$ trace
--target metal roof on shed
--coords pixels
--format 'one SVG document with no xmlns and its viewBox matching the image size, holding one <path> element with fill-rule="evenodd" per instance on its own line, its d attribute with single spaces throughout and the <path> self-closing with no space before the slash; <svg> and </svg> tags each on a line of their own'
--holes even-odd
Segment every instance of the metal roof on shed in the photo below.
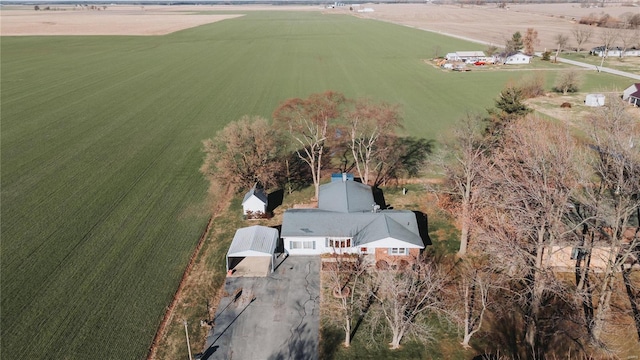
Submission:
<svg viewBox="0 0 640 360">
<path fill-rule="evenodd" d="M 273 228 L 257 225 L 249 227 L 241 228 L 237 230 L 227 254 L 228 257 L 268 256 L 274 254 L 279 235 L 277 230 Z"/>
<path fill-rule="evenodd" d="M 243 199 L 242 204 L 243 204 L 249 199 L 253 196 L 254 196 L 264 203 L 267 204 L 268 199 L 268 195 L 265 193 L 263 189 L 257 187 L 257 185 L 254 185 L 245 195 Z"/>
</svg>

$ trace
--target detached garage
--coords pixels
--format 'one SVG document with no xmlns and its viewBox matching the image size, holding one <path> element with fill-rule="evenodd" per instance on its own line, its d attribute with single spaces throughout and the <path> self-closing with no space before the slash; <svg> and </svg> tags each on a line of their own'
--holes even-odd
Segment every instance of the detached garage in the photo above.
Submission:
<svg viewBox="0 0 640 360">
<path fill-rule="evenodd" d="M 232 270 L 243 270 L 246 276 L 259 276 L 263 272 L 265 276 L 269 265 L 272 273 L 274 271 L 275 251 L 279 236 L 277 229 L 257 225 L 255 226 L 241 228 L 237 230 L 227 254 L 226 265 L 227 271 Z M 241 266 L 243 262 L 245 265 Z"/>
</svg>

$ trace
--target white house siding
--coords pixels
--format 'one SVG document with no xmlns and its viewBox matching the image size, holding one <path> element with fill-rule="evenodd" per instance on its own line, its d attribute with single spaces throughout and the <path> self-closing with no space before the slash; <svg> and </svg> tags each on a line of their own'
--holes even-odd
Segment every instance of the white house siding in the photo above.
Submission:
<svg viewBox="0 0 640 360">
<path fill-rule="evenodd" d="M 530 63 L 531 57 L 523 54 L 515 54 L 517 55 L 513 55 L 506 58 L 504 63 L 507 64 L 526 64 Z"/>
<path fill-rule="evenodd" d="M 250 211 L 254 213 L 258 212 L 265 213 L 266 211 L 266 205 L 262 200 L 255 196 L 250 196 L 243 204 L 243 212 L 245 216 L 249 210 Z"/>
<path fill-rule="evenodd" d="M 318 255 L 322 253 L 324 249 L 324 237 L 284 237 L 283 240 L 285 252 L 291 255 Z"/>
</svg>

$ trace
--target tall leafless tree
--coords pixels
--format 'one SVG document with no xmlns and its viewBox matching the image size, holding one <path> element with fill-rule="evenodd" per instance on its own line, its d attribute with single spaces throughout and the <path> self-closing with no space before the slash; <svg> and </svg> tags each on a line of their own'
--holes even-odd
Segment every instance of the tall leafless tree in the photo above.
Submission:
<svg viewBox="0 0 640 360">
<path fill-rule="evenodd" d="M 630 231 L 634 235 L 628 236 L 631 226 L 631 221 L 640 206 L 640 125 L 621 100 L 609 97 L 608 106 L 599 108 L 588 117 L 590 125 L 589 137 L 592 154 L 589 163 L 595 177 L 591 176 L 583 180 L 581 198 L 581 205 L 586 207 L 595 220 L 591 224 L 595 237 L 609 249 L 605 267 L 602 271 L 602 281 L 598 289 L 597 310 L 592 320 L 587 322 L 588 329 L 594 344 L 601 345 L 606 320 L 611 308 L 611 297 L 615 287 L 615 281 L 624 264 L 633 256 L 640 242 L 637 231 Z"/>
<path fill-rule="evenodd" d="M 312 94 L 306 99 L 295 98 L 284 101 L 273 113 L 274 120 L 288 130 L 295 145 L 295 150 L 299 158 L 307 164 L 310 168 L 315 189 L 315 200 L 318 196 L 324 150 L 329 136 L 334 136 L 331 132 L 334 123 L 343 114 L 343 107 L 346 102 L 344 95 L 331 91 L 319 94 Z"/>
<path fill-rule="evenodd" d="M 476 204 L 481 198 L 479 194 L 480 174 L 489 165 L 486 158 L 490 145 L 483 135 L 484 130 L 482 118 L 468 114 L 459 121 L 452 134 L 443 141 L 443 146 L 435 161 L 437 167 L 441 169 L 446 180 L 445 185 L 433 189 L 437 193 L 442 193 L 446 196 L 452 198 L 450 211 L 457 217 L 460 224 L 460 246 L 458 256 L 465 257 L 471 230 L 473 214 Z"/>
<path fill-rule="evenodd" d="M 580 53 L 583 44 L 587 43 L 591 37 L 593 33 L 593 31 L 591 27 L 587 25 L 577 25 L 571 30 L 577 45 L 577 52 Z"/>
<path fill-rule="evenodd" d="M 423 320 L 425 315 L 441 312 L 443 308 L 441 291 L 447 279 L 437 269 L 433 263 L 420 260 L 412 267 L 406 267 L 395 270 L 388 269 L 382 270 L 378 269 L 372 271 L 373 296 L 378 302 L 376 309 L 392 331 L 392 339 L 389 345 L 391 349 L 398 349 L 405 335 L 416 334 L 424 338 L 429 336 L 430 329 Z"/>
<path fill-rule="evenodd" d="M 509 276 L 513 292 L 520 295 L 525 313 L 525 341 L 533 354 L 538 354 L 540 317 L 546 300 L 563 291 L 563 286 L 555 279 L 547 258 L 551 247 L 560 241 L 568 230 L 564 221 L 568 201 L 577 181 L 576 164 L 574 160 L 576 143 L 567 130 L 537 118 L 530 116 L 508 126 L 505 132 L 503 145 L 492 157 L 492 166 L 483 176 L 488 185 L 485 195 L 492 205 L 484 209 L 483 227 L 481 236 L 485 242 L 483 245 L 498 270 Z"/>
<path fill-rule="evenodd" d="M 625 52 L 637 42 L 639 33 L 637 29 L 619 29 L 619 38 L 622 45 L 622 56 L 624 57 Z"/>
<path fill-rule="evenodd" d="M 354 329 L 353 324 L 362 313 L 363 308 L 366 304 L 369 296 L 365 286 L 366 269 L 366 265 L 363 261 L 362 257 L 356 257 L 345 255 L 337 255 L 329 259 L 333 260 L 323 262 L 323 269 L 322 273 L 326 280 L 327 290 L 331 294 L 327 302 L 329 305 L 329 311 L 336 311 L 339 315 L 335 317 L 330 315 L 328 318 L 339 324 L 343 329 L 345 334 L 344 343 L 345 347 L 349 347 L 351 343 L 352 333 Z"/>
<path fill-rule="evenodd" d="M 554 37 L 554 42 L 556 46 L 556 52 L 554 60 L 554 62 L 557 62 L 557 59 L 560 52 L 567 46 L 568 40 L 569 39 L 567 35 L 563 34 L 556 34 Z"/>
<path fill-rule="evenodd" d="M 499 285 L 497 280 L 492 271 L 490 266 L 480 257 L 468 257 L 455 264 L 459 280 L 456 287 L 452 287 L 456 293 L 449 294 L 451 301 L 447 301 L 448 307 L 448 313 L 463 330 L 463 339 L 461 344 L 465 349 L 470 348 L 469 344 L 472 337 L 481 330 L 492 303 L 491 295 Z"/>
<path fill-rule="evenodd" d="M 370 183 L 372 171 L 380 170 L 381 153 L 389 150 L 389 146 L 393 146 L 390 140 L 394 135 L 395 131 L 401 124 L 401 121 L 398 106 L 385 103 L 377 103 L 364 99 L 356 101 L 354 108 L 345 115 L 346 120 L 348 124 L 348 131 L 350 135 L 350 142 L 348 146 L 351 151 L 356 169 L 359 176 L 366 185 Z"/>
<path fill-rule="evenodd" d="M 600 33 L 600 38 L 603 48 L 602 57 L 600 67 L 598 70 L 600 72 L 605 60 L 608 55 L 609 50 L 613 47 L 618 38 L 619 34 L 619 29 L 611 28 L 603 28 Z"/>
</svg>

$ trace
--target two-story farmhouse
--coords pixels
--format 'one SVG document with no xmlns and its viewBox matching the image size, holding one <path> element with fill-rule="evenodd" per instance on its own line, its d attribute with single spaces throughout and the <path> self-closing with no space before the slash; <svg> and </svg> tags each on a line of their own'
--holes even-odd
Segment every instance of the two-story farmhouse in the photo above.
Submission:
<svg viewBox="0 0 640 360">
<path fill-rule="evenodd" d="M 281 232 L 285 251 L 291 255 L 306 255 L 330 253 L 353 254 L 363 254 L 368 259 L 376 262 L 383 261 L 388 264 L 414 260 L 424 248 L 425 244 L 420 234 L 418 219 L 414 212 L 406 210 L 382 210 L 375 203 L 371 187 L 354 181 L 344 180 L 321 185 L 319 194 L 318 208 L 310 209 L 289 209 L 284 214 Z"/>
</svg>

